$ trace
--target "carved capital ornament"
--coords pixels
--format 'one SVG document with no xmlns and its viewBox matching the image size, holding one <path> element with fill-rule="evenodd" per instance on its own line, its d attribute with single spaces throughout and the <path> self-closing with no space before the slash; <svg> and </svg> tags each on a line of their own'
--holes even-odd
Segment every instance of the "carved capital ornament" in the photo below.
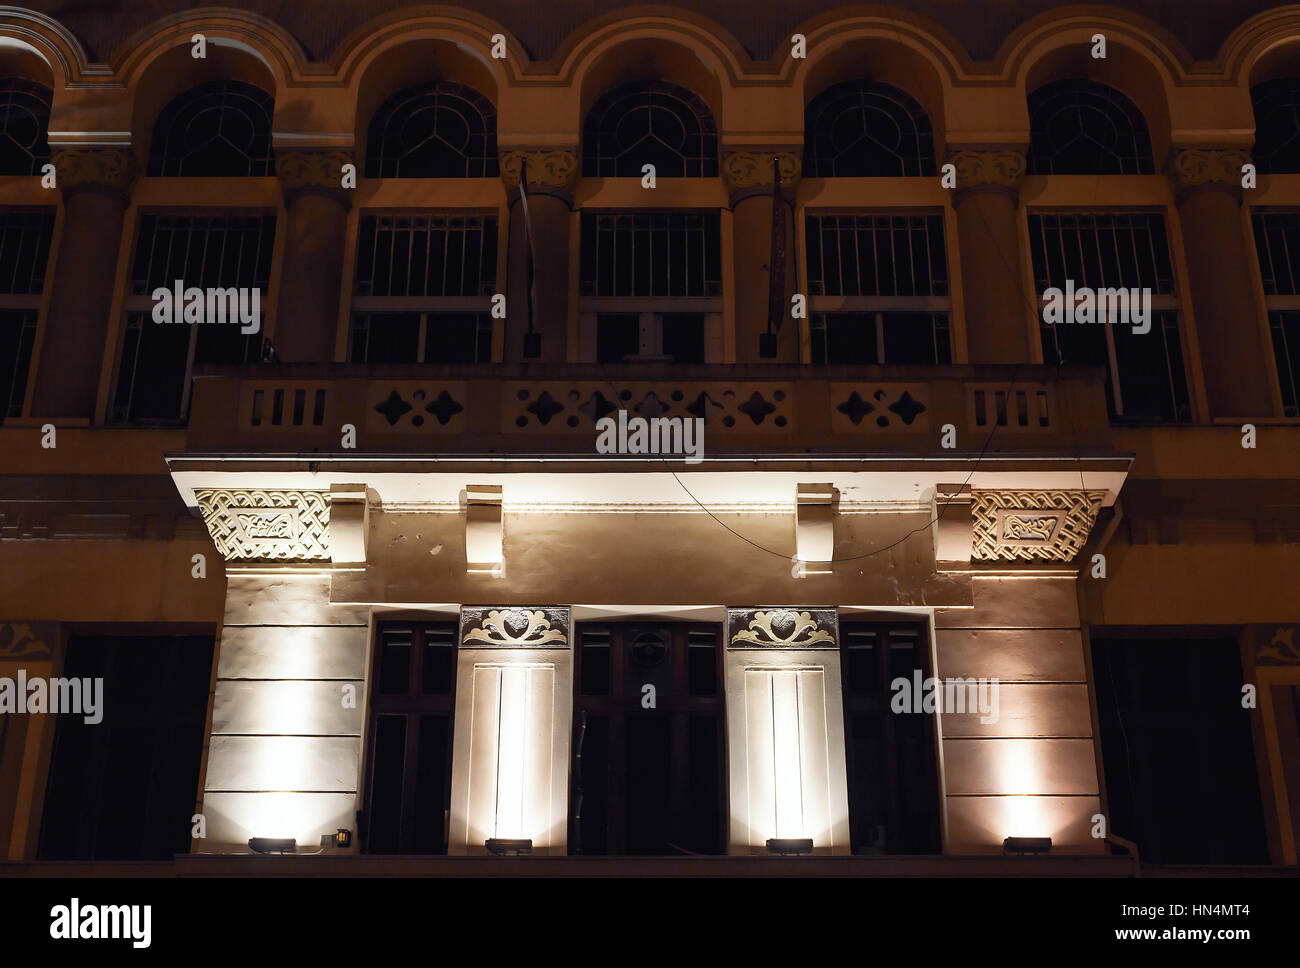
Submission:
<svg viewBox="0 0 1300 968">
<path fill-rule="evenodd" d="M 530 192 L 559 195 L 566 198 L 570 195 L 579 178 L 579 161 L 575 150 L 561 147 L 541 147 L 537 148 L 513 148 L 502 151 L 500 157 L 501 177 L 508 191 L 516 191 L 519 186 L 521 170 L 527 162 L 527 180 Z"/>
<path fill-rule="evenodd" d="M 1016 147 L 989 149 L 960 149 L 949 154 L 948 163 L 953 164 L 956 170 L 956 198 L 983 191 L 998 191 L 1017 196 L 1027 169 L 1026 153 L 1024 149 Z"/>
<path fill-rule="evenodd" d="M 288 200 L 299 194 L 313 194 L 329 196 L 345 203 L 350 199 L 350 192 L 342 186 L 343 166 L 354 162 L 350 151 L 339 149 L 294 149 L 276 152 L 275 171 Z"/>
<path fill-rule="evenodd" d="M 776 158 L 784 190 L 791 191 L 801 176 L 801 160 L 798 154 L 777 150 L 737 150 L 723 152 L 720 173 L 733 205 L 742 199 L 757 194 L 770 194 L 774 182 L 772 158 Z"/>
<path fill-rule="evenodd" d="M 1182 147 L 1173 149 L 1166 172 L 1180 201 L 1187 194 L 1200 190 L 1211 190 L 1226 191 L 1240 198 L 1241 191 L 1242 167 L 1252 161 L 1250 151 L 1241 147 Z"/>
<path fill-rule="evenodd" d="M 66 196 L 81 191 L 95 191 L 113 195 L 128 196 L 138 172 L 134 156 L 129 147 L 108 147 L 76 148 L 54 148 L 52 155 L 58 186 Z"/>
</svg>

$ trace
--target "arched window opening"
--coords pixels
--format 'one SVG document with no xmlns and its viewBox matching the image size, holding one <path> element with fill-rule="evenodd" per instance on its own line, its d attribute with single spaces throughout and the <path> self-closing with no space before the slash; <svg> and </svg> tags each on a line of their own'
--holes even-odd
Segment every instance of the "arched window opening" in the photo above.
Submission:
<svg viewBox="0 0 1300 968">
<path fill-rule="evenodd" d="M 851 81 L 827 89 L 810 102 L 805 113 L 805 140 L 803 170 L 806 177 L 872 177 L 933 176 L 935 172 L 933 133 L 929 118 L 919 103 L 907 93 L 888 85 L 869 81 Z"/>
<path fill-rule="evenodd" d="M 368 129 L 366 167 L 366 178 L 470 178 L 497 177 L 499 173 L 495 108 L 487 98 L 471 88 L 457 83 L 439 81 L 407 89 L 390 98 L 375 114 Z"/>
<path fill-rule="evenodd" d="M 1027 98 L 1031 127 L 1031 146 L 1027 162 L 1028 174 L 1134 175 L 1155 173 L 1150 139 L 1145 119 L 1134 103 L 1121 93 L 1105 85 L 1087 80 L 1070 79 L 1048 83 L 1034 92 Z"/>
<path fill-rule="evenodd" d="M 258 87 L 234 80 L 221 80 L 201 84 L 172 100 L 160 113 L 152 140 L 148 172 L 149 176 L 192 177 L 252 177 L 275 175 L 271 141 L 271 124 L 275 98 Z"/>
<path fill-rule="evenodd" d="M 665 82 L 640 82 L 619 87 L 602 97 L 588 114 L 583 131 L 583 175 L 589 177 L 641 177 L 644 164 L 654 164 L 656 177 L 716 177 L 718 173 L 718 143 L 716 126 L 710 111 L 701 99 L 686 89 Z"/>
</svg>

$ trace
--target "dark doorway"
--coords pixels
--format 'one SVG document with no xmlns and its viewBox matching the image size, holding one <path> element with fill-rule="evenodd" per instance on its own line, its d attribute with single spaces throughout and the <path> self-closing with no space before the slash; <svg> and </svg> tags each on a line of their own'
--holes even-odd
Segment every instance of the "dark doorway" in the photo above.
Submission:
<svg viewBox="0 0 1300 968">
<path fill-rule="evenodd" d="M 190 850 L 212 670 L 214 640 L 212 636 L 143 636 L 75 635 L 69 639 L 62 678 L 102 679 L 101 722 L 88 724 L 82 715 L 58 715 L 38 849 L 39 860 L 166 860 Z"/>
<path fill-rule="evenodd" d="M 723 706 L 719 626 L 678 623 L 580 623 L 577 627 L 575 731 L 570 853 L 580 854 L 629 855 L 725 854 L 725 804 Z"/>
<path fill-rule="evenodd" d="M 374 651 L 367 760 L 367 804 L 362 823 L 362 850 L 375 854 L 445 854 L 450 791 L 452 739 L 456 673 L 456 627 L 453 622 L 385 624 L 380 628 Z"/>
<path fill-rule="evenodd" d="M 1249 714 L 1242 706 L 1243 672 L 1238 644 L 1231 638 L 1115 638 L 1092 635 L 1093 668 L 1111 831 L 1136 842 L 1143 862 L 1191 864 L 1268 864 L 1269 860 Z"/>
<path fill-rule="evenodd" d="M 900 678 L 911 684 L 915 670 L 920 670 L 922 680 L 931 675 L 926 625 L 919 623 L 885 623 L 841 622 L 841 629 L 850 819 L 850 840 L 854 854 L 937 854 L 941 851 L 939 790 L 933 714 L 892 712 L 893 683 Z"/>
</svg>

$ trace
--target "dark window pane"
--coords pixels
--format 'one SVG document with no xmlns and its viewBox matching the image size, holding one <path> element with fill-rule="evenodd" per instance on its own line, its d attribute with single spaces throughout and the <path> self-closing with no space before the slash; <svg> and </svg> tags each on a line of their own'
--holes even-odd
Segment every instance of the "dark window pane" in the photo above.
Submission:
<svg viewBox="0 0 1300 968">
<path fill-rule="evenodd" d="M 459 313 L 429 313 L 427 319 L 425 362 L 434 363 L 462 363 L 485 362 L 490 359 L 491 319 L 487 314 Z"/>
<path fill-rule="evenodd" d="M 942 217 L 938 215 L 911 216 L 811 215 L 806 217 L 805 234 L 809 241 L 807 260 L 810 291 L 815 295 L 927 297 L 947 295 L 948 287 Z"/>
<path fill-rule="evenodd" d="M 1259 173 L 1300 173 L 1300 78 L 1284 77 L 1262 82 L 1251 89 L 1255 121 L 1255 140 L 1252 159 Z"/>
<path fill-rule="evenodd" d="M 404 694 L 409 690 L 412 638 L 410 631 L 387 631 L 382 634 L 379 676 L 379 692 L 385 694 Z"/>
<path fill-rule="evenodd" d="M 380 363 L 403 363 L 418 362 L 419 337 L 422 317 L 419 313 L 386 313 L 382 314 L 371 314 L 357 318 L 362 327 L 354 331 L 354 350 L 360 348 L 363 355 L 353 357 L 353 362 Z"/>
<path fill-rule="evenodd" d="M 373 764 L 371 777 L 370 806 L 367 815 L 368 833 L 367 852 L 379 854 L 400 852 L 401 842 L 402 796 L 405 756 L 406 717 L 399 715 L 384 715 L 377 717 L 374 728 Z"/>
<path fill-rule="evenodd" d="M 712 716 L 690 716 L 687 744 L 689 759 L 685 814 L 683 820 L 680 846 L 695 853 L 710 854 L 724 854 L 719 798 L 720 764 L 720 751 L 719 718 Z"/>
<path fill-rule="evenodd" d="M 450 742 L 450 718 L 445 715 L 425 715 L 420 718 L 419 753 L 416 780 L 415 811 L 412 854 L 441 854 L 446 852 L 445 829 L 445 813 L 449 809 L 450 793 L 448 785 Z"/>
<path fill-rule="evenodd" d="M 446 695 L 451 693 L 454 687 L 456 654 L 453 631 L 449 628 L 445 631 L 426 629 L 424 640 L 424 654 L 422 660 L 422 692 L 427 695 Z"/>
<path fill-rule="evenodd" d="M 633 314 L 601 314 L 597 320 L 597 362 L 602 363 L 622 363 L 625 357 L 637 355 L 639 351 L 639 318 Z"/>
<path fill-rule="evenodd" d="M 7 417 L 16 417 L 21 415 L 31 362 L 31 355 L 37 323 L 37 313 L 33 311 L 0 310 L 0 424 Z"/>
<path fill-rule="evenodd" d="M 608 853 L 609 787 L 610 774 L 609 717 L 582 713 L 578 725 L 578 744 L 575 751 L 575 775 L 574 780 L 575 800 L 575 853 L 602 855 Z"/>
<path fill-rule="evenodd" d="M 715 297 L 721 294 L 720 218 L 715 212 L 703 213 L 583 213 L 582 222 L 581 294 L 608 297 Z"/>
<path fill-rule="evenodd" d="M 581 669 L 580 692 L 585 695 L 605 695 L 609 693 L 612 651 L 609 632 L 600 630 L 589 630 L 582 633 L 580 641 L 581 654 L 580 659 Z"/>
<path fill-rule="evenodd" d="M 675 362 L 685 364 L 703 363 L 705 359 L 705 314 L 693 313 L 669 313 L 661 315 L 663 343 L 663 354 L 672 357 Z"/>
<path fill-rule="evenodd" d="M 1109 638 L 1093 636 L 1092 651 L 1099 729 L 1110 809 L 1110 830 L 1141 844 L 1143 861 L 1174 864 L 1267 864 L 1269 860 L 1250 715 L 1241 705 L 1242 664 L 1238 644 L 1232 639 Z"/>
<path fill-rule="evenodd" d="M 712 631 L 691 631 L 688 637 L 689 691 L 692 696 L 712 696 L 717 694 L 718 676 L 717 666 L 718 662 L 717 637 Z"/>
<path fill-rule="evenodd" d="M 57 716 L 37 857 L 43 860 L 170 860 L 174 854 L 188 853 L 212 670 L 213 638 L 205 637 L 72 636 L 69 641 L 62 675 L 70 679 L 103 678 L 103 690 L 99 697 L 102 722 L 88 725 L 82 715 Z"/>
<path fill-rule="evenodd" d="M 28 176 L 40 174 L 43 165 L 49 162 L 51 154 L 47 139 L 47 132 L 52 100 L 52 91 L 40 84 L 20 78 L 11 77 L 0 80 L 0 175 Z"/>
</svg>

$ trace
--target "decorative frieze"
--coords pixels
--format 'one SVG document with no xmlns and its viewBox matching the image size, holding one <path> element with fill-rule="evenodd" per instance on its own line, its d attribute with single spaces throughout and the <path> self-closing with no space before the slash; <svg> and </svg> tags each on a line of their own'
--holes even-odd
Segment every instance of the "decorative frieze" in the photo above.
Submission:
<svg viewBox="0 0 1300 968">
<path fill-rule="evenodd" d="M 566 607 L 465 606 L 460 611 L 460 645 L 462 649 L 509 649 L 526 648 L 567 649 L 569 644 L 570 610 Z"/>
<path fill-rule="evenodd" d="M 1073 560 L 1085 544 L 1098 515 L 1106 492 L 1077 490 L 973 490 L 971 508 L 972 530 L 972 558 L 978 560 L 1039 560 L 1065 562 Z"/>
<path fill-rule="evenodd" d="M 329 525 L 330 509 L 327 492 L 291 490 L 245 490 L 196 488 L 195 496 L 205 524 L 219 552 L 229 561 L 262 560 L 327 560 L 331 557 L 329 545 Z"/>
<path fill-rule="evenodd" d="M 93 191 L 127 197 L 138 173 L 133 153 L 129 147 L 100 147 L 86 148 L 60 147 L 53 150 L 52 161 L 55 166 L 57 184 L 66 197 L 81 191 Z"/>
<path fill-rule="evenodd" d="M 728 649 L 838 649 L 838 618 L 835 608 L 800 609 L 777 607 L 762 608 L 728 608 Z"/>
<path fill-rule="evenodd" d="M 1180 202 L 1187 194 L 1197 190 L 1212 189 L 1230 192 L 1240 197 L 1241 190 L 1242 166 L 1252 161 L 1250 151 L 1242 147 L 1181 147 L 1172 150 L 1166 174 L 1172 182 L 1177 197 Z"/>
</svg>

